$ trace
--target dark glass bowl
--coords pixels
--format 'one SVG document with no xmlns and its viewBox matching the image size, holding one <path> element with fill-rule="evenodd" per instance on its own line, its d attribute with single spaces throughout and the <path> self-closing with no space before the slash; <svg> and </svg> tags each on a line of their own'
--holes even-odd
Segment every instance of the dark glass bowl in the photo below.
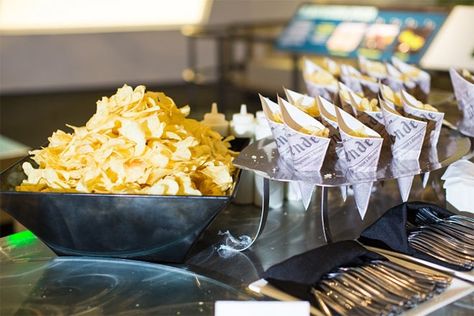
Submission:
<svg viewBox="0 0 474 316">
<path fill-rule="evenodd" d="M 184 261 L 194 243 L 219 212 L 224 209 L 234 196 L 240 177 L 240 169 L 235 173 L 233 186 L 228 196 L 175 196 L 153 195 L 103 194 L 24 192 L 16 192 L 15 187 L 26 177 L 21 167 L 22 162 L 32 160 L 27 156 L 0 174 L 0 207 L 31 231 L 58 255 L 70 255 L 112 257 L 142 260 L 154 262 L 165 262 L 180 263 Z M 232 142 L 232 149 L 239 151 L 248 144 L 248 139 L 237 139 Z"/>
</svg>

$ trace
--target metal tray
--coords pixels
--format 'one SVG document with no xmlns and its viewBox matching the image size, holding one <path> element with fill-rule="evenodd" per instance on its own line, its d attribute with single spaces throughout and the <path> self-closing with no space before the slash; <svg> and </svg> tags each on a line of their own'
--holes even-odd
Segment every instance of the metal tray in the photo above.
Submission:
<svg viewBox="0 0 474 316">
<path fill-rule="evenodd" d="M 280 157 L 274 140 L 270 137 L 255 142 L 246 147 L 235 160 L 234 164 L 240 168 L 250 170 L 268 179 L 283 181 L 301 181 L 321 186 L 330 187 L 393 179 L 429 172 L 444 167 L 466 155 L 470 148 L 470 140 L 456 132 L 443 128 L 436 148 L 423 148 L 419 160 L 398 161 L 392 157 L 388 146 L 383 148 L 379 161 L 377 171 L 372 173 L 360 172 L 353 172 L 346 168 L 346 162 L 342 159 L 338 159 L 336 155 L 328 154 L 320 171 L 300 173 L 293 169 L 291 165 Z"/>
<path fill-rule="evenodd" d="M 31 158 L 26 157 L 9 168 L 0 175 L 0 208 L 4 210 L 37 236 L 58 255 L 102 256 L 142 260 L 156 262 L 183 262 L 194 243 L 219 212 L 224 209 L 234 196 L 240 179 L 240 170 L 236 171 L 233 188 L 228 196 L 173 196 L 151 195 L 103 194 L 24 192 L 16 192 L 15 187 L 26 177 L 20 165 Z M 232 142 L 232 149 L 239 151 L 248 144 L 249 139 L 237 139 Z"/>
</svg>

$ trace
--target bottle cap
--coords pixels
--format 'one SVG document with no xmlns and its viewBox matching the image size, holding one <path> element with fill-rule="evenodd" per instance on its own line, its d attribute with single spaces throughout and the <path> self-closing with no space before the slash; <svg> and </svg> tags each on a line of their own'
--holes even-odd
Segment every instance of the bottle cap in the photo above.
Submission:
<svg viewBox="0 0 474 316">
<path fill-rule="evenodd" d="M 240 112 L 238 113 L 233 114 L 232 119 L 234 125 L 245 124 L 253 124 L 254 122 L 254 115 L 250 113 L 247 112 L 247 108 L 246 104 L 242 104 L 240 110 Z"/>
<path fill-rule="evenodd" d="M 208 125 L 223 124 L 227 124 L 227 122 L 225 119 L 225 114 L 221 113 L 218 112 L 218 110 L 217 103 L 213 102 L 211 107 L 211 111 L 210 113 L 206 113 L 204 116 L 203 122 Z"/>
<path fill-rule="evenodd" d="M 211 112 L 205 114 L 202 123 L 210 127 L 215 131 L 219 133 L 222 136 L 227 136 L 229 132 L 229 122 L 225 119 L 225 115 L 222 113 L 218 113 L 218 108 L 216 103 L 213 103 L 211 108 Z"/>
</svg>

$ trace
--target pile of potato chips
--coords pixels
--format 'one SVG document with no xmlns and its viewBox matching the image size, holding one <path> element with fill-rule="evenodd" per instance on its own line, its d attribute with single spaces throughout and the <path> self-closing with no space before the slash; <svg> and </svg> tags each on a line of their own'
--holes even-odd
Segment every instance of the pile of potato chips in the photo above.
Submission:
<svg viewBox="0 0 474 316">
<path fill-rule="evenodd" d="M 23 191 L 43 191 L 66 192 L 147 194 L 182 195 L 225 195 L 232 186 L 234 168 L 232 162 L 235 153 L 230 150 L 229 138 L 222 140 L 220 135 L 198 121 L 186 118 L 190 110 L 188 106 L 178 108 L 171 98 L 162 93 L 146 91 L 144 86 L 139 86 L 134 89 L 124 84 L 111 98 L 104 97 L 97 102 L 97 111 L 83 127 L 68 126 L 73 129 L 73 133 L 68 133 L 58 130 L 49 138 L 49 146 L 30 152 L 34 161 L 40 166 L 36 170 L 28 161 L 22 165 L 27 177 L 16 190 Z"/>
</svg>

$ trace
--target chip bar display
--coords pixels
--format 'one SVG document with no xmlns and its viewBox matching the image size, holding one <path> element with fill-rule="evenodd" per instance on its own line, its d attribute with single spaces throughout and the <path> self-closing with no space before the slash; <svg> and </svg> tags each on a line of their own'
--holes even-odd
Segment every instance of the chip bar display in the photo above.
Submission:
<svg viewBox="0 0 474 316">
<path fill-rule="evenodd" d="M 67 126 L 73 129 L 73 133 L 67 133 L 61 130 L 56 131 L 49 139 L 49 145 L 41 149 L 31 151 L 32 159 L 39 165 L 37 169 L 27 161 L 22 165 L 27 177 L 16 190 L 25 191 L 149 194 L 168 195 L 226 195 L 232 186 L 234 169 L 232 162 L 236 153 L 230 150 L 229 138 L 224 139 L 215 131 L 195 120 L 186 118 L 190 110 L 188 106 L 178 108 L 171 98 L 160 92 L 145 91 L 145 86 L 132 87 L 125 85 L 109 98 L 104 97 L 97 102 L 97 111 L 83 127 Z"/>
</svg>

